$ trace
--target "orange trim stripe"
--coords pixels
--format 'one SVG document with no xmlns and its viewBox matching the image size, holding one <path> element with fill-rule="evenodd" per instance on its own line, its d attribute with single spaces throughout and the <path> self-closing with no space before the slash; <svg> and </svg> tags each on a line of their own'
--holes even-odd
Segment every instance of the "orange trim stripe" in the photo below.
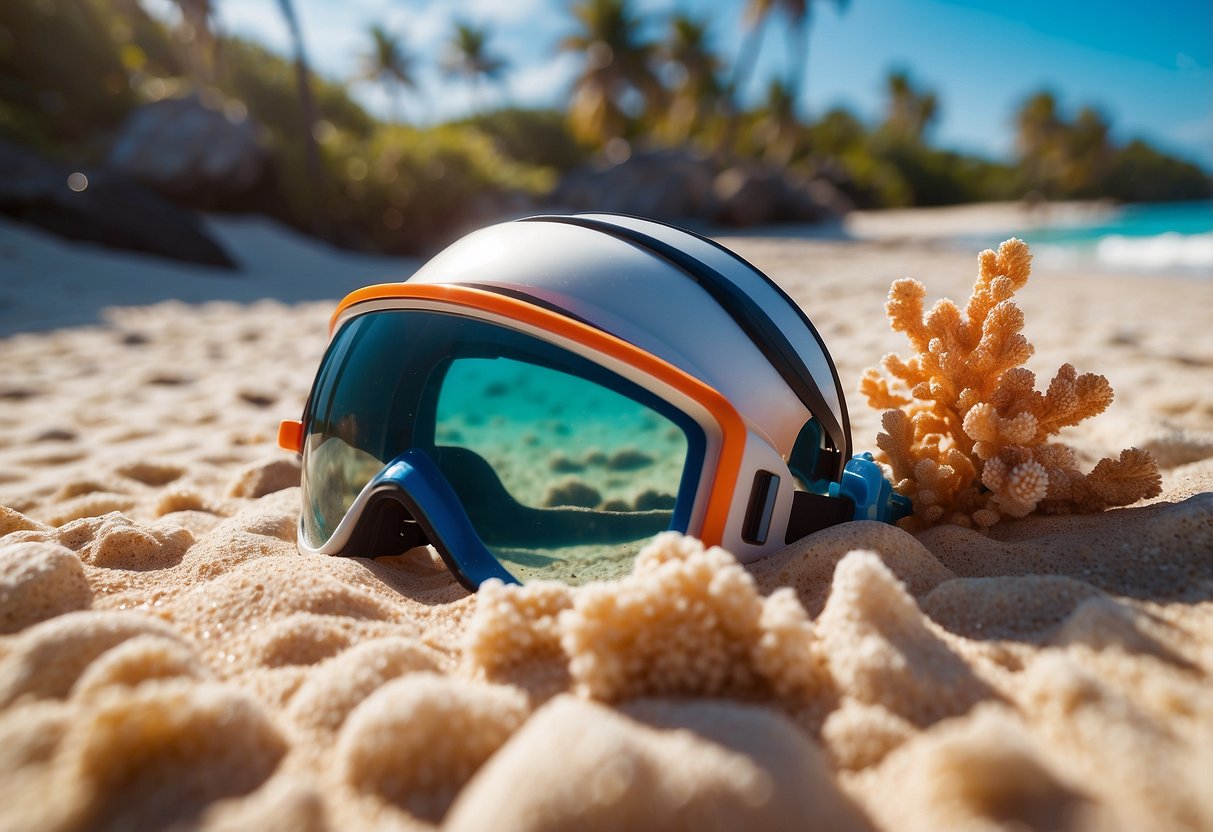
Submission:
<svg viewBox="0 0 1213 832">
<path fill-rule="evenodd" d="M 746 441 L 746 427 L 739 413 L 718 391 L 666 361 L 618 337 L 551 311 L 514 298 L 471 287 L 455 285 L 394 283 L 369 286 L 352 292 L 339 304 L 330 321 L 330 336 L 342 313 L 361 303 L 394 298 L 429 300 L 492 313 L 545 330 L 634 367 L 700 404 L 720 426 L 722 443 L 701 530 L 688 529 L 707 545 L 718 545 L 722 542 Z"/>
<path fill-rule="evenodd" d="M 303 423 L 299 420 L 284 420 L 280 422 L 278 437 L 278 444 L 281 449 L 296 452 L 301 452 L 303 445 Z"/>
</svg>

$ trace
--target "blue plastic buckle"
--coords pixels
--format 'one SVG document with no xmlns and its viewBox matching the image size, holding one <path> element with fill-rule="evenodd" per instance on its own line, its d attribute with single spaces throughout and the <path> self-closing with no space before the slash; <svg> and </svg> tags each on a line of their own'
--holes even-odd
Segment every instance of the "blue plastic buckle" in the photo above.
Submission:
<svg viewBox="0 0 1213 832">
<path fill-rule="evenodd" d="M 913 513 L 910 499 L 894 492 L 892 486 L 870 452 L 853 455 L 846 465 L 839 488 L 840 493 L 850 498 L 855 504 L 854 520 L 875 520 L 888 523 L 892 523 Z"/>
</svg>

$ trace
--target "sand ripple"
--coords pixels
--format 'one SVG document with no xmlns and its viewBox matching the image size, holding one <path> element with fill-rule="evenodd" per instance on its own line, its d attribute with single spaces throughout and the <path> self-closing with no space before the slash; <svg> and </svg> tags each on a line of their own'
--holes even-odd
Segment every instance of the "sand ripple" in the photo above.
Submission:
<svg viewBox="0 0 1213 832">
<path fill-rule="evenodd" d="M 514 829 L 520 830 L 715 829 L 812 830 L 869 830 L 863 814 L 837 786 L 818 748 L 785 717 L 766 709 L 711 700 L 676 703 L 664 700 L 640 700 L 619 711 L 563 695 L 541 709 L 477 775 L 453 807 L 447 826 L 451 830 Z"/>
<path fill-rule="evenodd" d="M 79 558 L 70 550 L 52 543 L 27 542 L 0 547 L 0 632 L 7 633 L 17 632 L 32 624 L 72 611 L 89 608 L 93 596 Z"/>
<path fill-rule="evenodd" d="M 471 598 L 426 554 L 367 560 L 301 556 L 295 548 L 299 465 L 273 450 L 276 420 L 301 408 L 307 383 L 293 368 L 315 365 L 328 308 L 228 306 L 138 310 L 115 317 L 122 330 L 94 328 L 0 341 L 13 395 L 0 401 L 0 792 L 0 829 L 435 829 L 1181 829 L 1213 827 L 1213 482 L 1207 409 L 1184 412 L 1182 426 L 1135 429 L 1165 458 L 1167 491 L 1154 503 L 1089 517 L 1033 518 L 996 527 L 990 538 L 959 528 L 936 528 L 917 537 L 881 524 L 855 523 L 826 530 L 746 569 L 724 552 L 672 534 L 657 539 L 622 580 L 575 589 L 553 584 L 490 586 Z M 1162 392 L 1140 357 L 1146 389 Z"/>
<path fill-rule="evenodd" d="M 435 822 L 441 820 L 451 802 L 475 772 L 508 739 L 528 715 L 526 698 L 515 688 L 477 684 L 421 672 L 398 678 L 380 687 L 356 707 L 341 730 L 335 750 L 339 775 L 359 793 L 395 804 L 414 817 Z"/>
<path fill-rule="evenodd" d="M 834 682 L 845 695 L 867 705 L 878 705 L 923 728 L 945 717 L 962 714 L 978 701 L 994 695 L 963 659 L 942 640 L 906 590 L 875 554 L 859 551 L 847 555 L 836 568 L 830 597 L 817 623 Z"/>
</svg>

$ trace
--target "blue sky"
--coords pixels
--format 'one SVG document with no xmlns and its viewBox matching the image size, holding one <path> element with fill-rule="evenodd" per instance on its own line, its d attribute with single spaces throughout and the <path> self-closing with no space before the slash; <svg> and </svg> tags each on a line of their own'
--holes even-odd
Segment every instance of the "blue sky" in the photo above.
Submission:
<svg viewBox="0 0 1213 832">
<path fill-rule="evenodd" d="M 841 14 L 832 1 L 815 5 L 802 109 L 812 115 L 841 104 L 868 120 L 878 119 L 883 105 L 883 80 L 891 68 L 906 68 L 918 84 L 937 92 L 943 108 L 932 139 L 943 146 L 1005 158 L 1013 148 L 1012 110 L 1030 92 L 1049 87 L 1069 112 L 1094 104 L 1111 120 L 1118 141 L 1141 136 L 1166 149 L 1213 168 L 1213 4 L 1206 0 L 1166 0 L 1151 4 L 1121 0 L 1003 0 L 852 0 Z M 512 68 L 503 90 L 484 95 L 488 100 L 533 105 L 560 105 L 581 62 L 577 55 L 556 53 L 556 43 L 576 27 L 566 0 L 295 0 L 311 59 L 319 71 L 334 79 L 353 77 L 366 46 L 368 25 L 377 21 L 401 36 L 416 59 L 422 89 L 403 99 L 402 112 L 412 122 L 427 123 L 465 114 L 474 105 L 469 91 L 436 71 L 455 17 L 490 26 L 494 50 L 508 59 Z M 740 22 L 744 0 L 633 0 L 638 11 L 653 21 L 653 36 L 660 35 L 660 16 L 676 9 L 709 19 L 715 49 L 730 59 L 738 54 L 744 32 Z M 289 43 L 275 0 L 215 0 L 221 27 L 285 52 Z M 764 50 L 748 93 L 757 99 L 769 77 L 785 73 L 787 48 L 780 26 L 771 27 L 764 41 Z M 350 89 L 361 102 L 384 116 L 389 110 L 384 91 L 371 83 L 353 83 Z"/>
</svg>

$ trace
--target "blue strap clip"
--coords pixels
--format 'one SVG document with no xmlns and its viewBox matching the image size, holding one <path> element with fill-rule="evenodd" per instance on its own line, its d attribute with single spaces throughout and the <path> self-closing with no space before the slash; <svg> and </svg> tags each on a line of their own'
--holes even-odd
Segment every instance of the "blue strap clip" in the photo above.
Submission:
<svg viewBox="0 0 1213 832">
<path fill-rule="evenodd" d="M 909 498 L 894 492 L 891 484 L 869 451 L 854 456 L 846 464 L 841 482 L 838 486 L 839 493 L 851 499 L 855 505 L 854 520 L 874 520 L 893 524 L 912 513 L 912 504 Z"/>
</svg>

